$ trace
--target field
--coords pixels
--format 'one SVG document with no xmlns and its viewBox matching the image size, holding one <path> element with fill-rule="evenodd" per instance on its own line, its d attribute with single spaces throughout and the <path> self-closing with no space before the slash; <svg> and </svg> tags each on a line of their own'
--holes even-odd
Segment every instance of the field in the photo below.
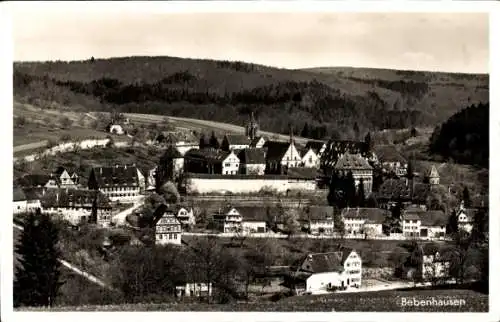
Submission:
<svg viewBox="0 0 500 322">
<path fill-rule="evenodd" d="M 446 289 L 442 290 L 410 290 L 350 293 L 313 296 L 296 296 L 273 302 L 236 303 L 232 304 L 212 305 L 204 303 L 173 303 L 151 304 L 130 304 L 95 306 L 59 307 L 54 307 L 50 311 L 222 311 L 226 312 L 237 311 L 280 312 L 359 312 L 363 311 L 368 312 L 488 312 L 488 295 L 469 290 L 453 289 Z M 448 300 L 453 299 L 464 300 L 466 304 L 459 306 L 401 306 L 402 298 L 415 298 L 421 300 L 433 299 L 433 296 L 437 300 Z M 22 311 L 43 311 L 43 309 L 28 308 Z"/>
</svg>

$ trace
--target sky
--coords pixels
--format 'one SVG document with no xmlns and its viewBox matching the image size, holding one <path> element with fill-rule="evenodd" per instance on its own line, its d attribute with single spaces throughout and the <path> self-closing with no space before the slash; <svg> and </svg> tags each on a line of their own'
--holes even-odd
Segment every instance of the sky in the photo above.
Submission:
<svg viewBox="0 0 500 322">
<path fill-rule="evenodd" d="M 488 13 L 358 13 L 348 12 L 234 13 L 201 13 L 89 12 L 62 10 L 58 12 L 33 10 L 29 12 L 26 8 L 22 11 L 15 11 L 13 15 L 14 61 L 52 60 L 77 60 L 142 55 L 237 60 L 284 68 L 330 67 L 343 66 L 474 73 L 489 73 L 489 34 Z"/>
</svg>

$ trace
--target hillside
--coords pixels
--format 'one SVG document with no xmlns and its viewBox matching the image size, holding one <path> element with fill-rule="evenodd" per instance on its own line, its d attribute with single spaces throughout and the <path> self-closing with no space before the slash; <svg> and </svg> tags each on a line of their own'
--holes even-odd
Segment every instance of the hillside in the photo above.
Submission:
<svg viewBox="0 0 500 322">
<path fill-rule="evenodd" d="M 17 100 L 46 108 L 68 109 L 83 111 L 108 111 L 115 108 L 123 112 L 167 115 L 196 118 L 242 125 L 248 120 L 250 110 L 254 111 L 263 130 L 288 134 L 290 122 L 296 133 L 301 133 L 307 122 L 307 137 L 322 138 L 334 136 L 346 139 L 364 135 L 365 131 L 389 128 L 406 128 L 412 126 L 434 126 L 443 121 L 465 106 L 487 100 L 489 93 L 489 75 L 479 75 L 345 68 L 328 68 L 308 70 L 288 70 L 238 62 L 186 59 L 171 57 L 126 57 L 72 62 L 14 63 L 14 95 Z"/>
</svg>

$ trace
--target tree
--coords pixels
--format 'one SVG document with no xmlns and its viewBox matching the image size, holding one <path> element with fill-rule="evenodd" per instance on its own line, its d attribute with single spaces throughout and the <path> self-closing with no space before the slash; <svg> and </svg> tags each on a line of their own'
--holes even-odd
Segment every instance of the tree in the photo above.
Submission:
<svg viewBox="0 0 500 322">
<path fill-rule="evenodd" d="M 60 252 L 57 246 L 59 234 L 59 229 L 50 219 L 49 215 L 43 214 L 38 209 L 36 214 L 32 212 L 26 219 L 20 242 L 16 247 L 16 252 L 19 256 L 19 260 L 21 264 L 16 276 L 14 283 L 14 306 L 52 306 L 58 296 L 59 290 L 63 283 L 60 279 L 60 264 L 58 260 Z"/>
<path fill-rule="evenodd" d="M 358 186 L 357 193 L 357 197 L 358 201 L 357 202 L 357 206 L 362 207 L 366 206 L 365 205 L 365 198 L 364 187 L 364 183 L 363 178 L 361 178 Z"/>
<path fill-rule="evenodd" d="M 213 130 L 209 141 L 209 146 L 215 149 L 219 149 L 220 145 L 218 140 L 216 136 L 214 131 Z"/>
<path fill-rule="evenodd" d="M 208 145 L 206 141 L 205 134 L 202 133 L 200 139 L 199 144 L 199 148 L 202 149 L 206 148 Z"/>
<path fill-rule="evenodd" d="M 173 183 L 169 181 L 162 185 L 159 192 L 160 196 L 164 198 L 167 203 L 172 204 L 176 204 L 180 199 L 180 195 L 177 188 Z"/>
<path fill-rule="evenodd" d="M 356 188 L 355 181 L 353 175 L 351 171 L 349 171 L 345 179 L 345 192 L 348 205 L 348 206 L 352 207 L 356 207 L 357 202 L 356 193 Z"/>
<path fill-rule="evenodd" d="M 24 126 L 26 123 L 26 118 L 23 116 L 19 116 L 14 119 L 14 126 L 19 128 Z"/>
<path fill-rule="evenodd" d="M 448 220 L 446 228 L 446 233 L 449 235 L 453 235 L 457 233 L 459 229 L 458 224 L 458 217 L 455 211 L 453 211 L 448 218 Z"/>
<path fill-rule="evenodd" d="M 471 202 L 470 193 L 468 187 L 466 186 L 463 191 L 462 198 L 462 199 L 464 203 L 464 207 L 467 209 L 471 207 Z"/>
<path fill-rule="evenodd" d="M 71 126 L 72 124 L 72 122 L 68 117 L 64 116 L 60 119 L 60 126 L 63 128 L 67 128 Z"/>
<path fill-rule="evenodd" d="M 368 132 L 364 139 L 366 145 L 368 146 L 370 152 L 371 151 L 373 150 L 373 143 L 370 132 Z"/>
<path fill-rule="evenodd" d="M 341 210 L 336 207 L 334 207 L 334 230 L 338 233 L 340 234 L 341 238 L 343 238 L 345 234 L 345 224 L 342 217 Z"/>
<path fill-rule="evenodd" d="M 354 122 L 353 130 L 355 135 L 355 140 L 358 140 L 360 132 L 360 130 L 359 126 L 357 122 Z"/>
</svg>

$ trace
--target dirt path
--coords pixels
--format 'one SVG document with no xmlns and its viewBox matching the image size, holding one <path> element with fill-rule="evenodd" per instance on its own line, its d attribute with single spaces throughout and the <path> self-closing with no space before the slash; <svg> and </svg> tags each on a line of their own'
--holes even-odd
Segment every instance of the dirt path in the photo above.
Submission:
<svg viewBox="0 0 500 322">
<path fill-rule="evenodd" d="M 13 153 L 16 153 L 28 150 L 32 150 L 45 147 L 47 146 L 48 142 L 47 140 L 44 140 L 42 141 L 31 143 L 20 145 L 14 146 L 13 149 Z"/>
</svg>

